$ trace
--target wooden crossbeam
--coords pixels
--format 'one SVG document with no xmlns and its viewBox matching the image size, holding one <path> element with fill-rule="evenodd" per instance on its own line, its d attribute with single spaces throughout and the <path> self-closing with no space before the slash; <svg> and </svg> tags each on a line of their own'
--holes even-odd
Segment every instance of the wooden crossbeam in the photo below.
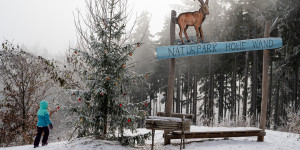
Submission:
<svg viewBox="0 0 300 150">
<path fill-rule="evenodd" d="M 264 136 L 267 134 L 261 130 L 244 130 L 242 131 L 219 131 L 201 132 L 186 132 L 185 134 L 185 138 L 216 138 L 233 137 L 240 137 L 257 136 Z M 171 133 L 166 135 L 167 138 L 174 139 L 181 139 L 181 133 L 183 132 L 177 131 Z"/>
</svg>

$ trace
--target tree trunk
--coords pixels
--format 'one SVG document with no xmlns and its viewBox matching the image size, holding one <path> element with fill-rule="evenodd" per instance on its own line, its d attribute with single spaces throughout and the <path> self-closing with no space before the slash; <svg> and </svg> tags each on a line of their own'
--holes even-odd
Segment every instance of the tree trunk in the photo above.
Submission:
<svg viewBox="0 0 300 150">
<path fill-rule="evenodd" d="M 180 105 L 180 113 L 183 113 L 183 88 L 184 90 L 183 84 L 184 86 L 183 82 L 183 78 L 181 78 L 181 95 L 180 100 L 181 98 Z"/>
<path fill-rule="evenodd" d="M 281 104 L 279 108 L 280 108 L 280 112 L 279 115 L 280 113 L 279 117 L 286 117 L 286 113 L 285 109 L 287 105 L 287 100 L 288 102 L 287 97 L 288 96 L 286 91 L 284 90 L 286 89 L 282 89 L 281 88 L 282 92 L 281 91 L 282 95 L 280 99 L 283 101 L 279 104 Z M 282 121 L 283 120 L 279 119 L 279 125 L 281 125 Z"/>
<path fill-rule="evenodd" d="M 208 102 L 209 106 L 208 105 L 209 113 L 209 123 L 212 124 L 213 124 L 213 120 L 214 118 L 213 113 L 214 109 L 213 111 L 214 103 L 214 83 L 213 70 L 212 55 L 209 55 L 209 104 Z"/>
<path fill-rule="evenodd" d="M 227 116 L 227 93 L 225 90 L 224 94 L 224 108 L 223 106 L 224 110 L 224 118 L 228 117 Z M 225 75 L 225 89 L 227 88 L 228 80 L 228 76 Z"/>
<path fill-rule="evenodd" d="M 298 66 L 295 66 L 294 71 L 294 87 L 293 90 L 294 88 L 293 96 L 294 106 L 295 112 L 297 110 L 298 106 L 297 100 L 298 94 Z"/>
<path fill-rule="evenodd" d="M 194 99 L 193 95 L 194 91 L 193 92 L 194 86 L 193 78 L 194 80 L 193 76 L 194 78 L 193 73 L 191 73 L 191 77 L 190 84 L 191 88 L 190 86 L 190 95 L 189 93 L 190 97 L 190 102 L 189 106 L 190 106 L 189 114 L 193 114 L 193 105 Z"/>
<path fill-rule="evenodd" d="M 155 111 L 154 115 L 156 115 L 158 111 L 158 104 L 160 100 L 160 96 L 159 96 L 156 101 Z M 160 93 L 160 88 L 159 90 L 159 95 Z"/>
<path fill-rule="evenodd" d="M 206 77 L 204 87 L 204 118 L 207 119 L 208 117 L 208 107 L 207 109 L 208 103 L 208 87 L 207 89 L 208 85 L 208 80 Z"/>
<path fill-rule="evenodd" d="M 145 86 L 142 86 L 141 88 L 141 92 L 139 93 L 139 97 L 143 100 L 147 99 L 146 91 Z M 138 128 L 143 128 L 144 126 L 144 118 L 140 118 L 142 119 L 138 119 Z"/>
<path fill-rule="evenodd" d="M 220 81 L 219 79 L 220 84 L 219 91 L 219 110 L 218 117 L 218 121 L 220 124 L 223 120 L 223 114 L 224 98 L 224 76 L 221 70 L 220 77 Z"/>
<path fill-rule="evenodd" d="M 173 99 L 172 112 L 173 114 L 175 111 L 175 99 L 174 101 L 175 97 L 175 92 L 173 92 Z M 175 80 L 174 82 L 176 82 Z"/>
<path fill-rule="evenodd" d="M 252 86 L 251 84 L 252 89 L 251 106 L 251 115 L 252 119 L 251 121 L 251 125 L 255 125 L 256 121 L 256 116 L 257 100 L 257 90 L 258 86 L 257 71 L 258 65 L 257 56 L 258 58 L 257 53 L 257 51 L 253 51 L 253 59 L 252 76 Z"/>
<path fill-rule="evenodd" d="M 197 111 L 197 68 L 195 65 L 194 74 L 194 88 L 193 92 L 194 90 L 193 95 L 193 113 L 194 115 L 193 122 L 196 123 Z"/>
<path fill-rule="evenodd" d="M 274 129 L 276 130 L 279 125 L 279 101 L 280 85 L 280 79 L 279 75 L 277 80 L 276 87 L 276 95 L 275 102 L 274 117 Z"/>
<path fill-rule="evenodd" d="M 150 92 L 149 97 L 150 95 L 149 99 L 150 97 L 150 102 L 149 106 L 150 104 L 149 109 L 150 107 L 149 111 L 149 115 L 152 115 L 152 112 L 154 116 L 154 101 L 152 101 L 156 98 L 155 97 L 154 93 L 157 93 L 155 92 Z M 152 86 L 153 88 L 153 83 Z M 152 104 L 153 102 L 153 106 Z M 151 87 L 151 86 L 150 85 L 150 87 Z"/>
<path fill-rule="evenodd" d="M 108 120 L 107 122 L 108 114 L 108 97 L 107 95 L 104 99 L 104 105 L 102 107 L 104 111 L 104 120 L 103 118 L 104 122 L 104 127 L 103 134 L 106 135 L 107 133 L 107 126 Z"/>
<path fill-rule="evenodd" d="M 188 66 L 187 80 L 187 92 L 186 96 L 187 94 L 186 99 L 186 114 L 189 114 L 189 109 L 190 99 L 190 95 L 189 97 L 190 89 L 189 91 L 190 87 L 190 69 Z"/>
<path fill-rule="evenodd" d="M 239 80 L 239 85 L 238 90 L 239 88 L 238 92 L 239 90 L 239 95 L 238 93 L 239 97 L 237 98 L 238 102 L 237 113 L 238 116 L 236 117 L 239 118 L 240 114 L 240 97 L 241 93 L 240 95 L 241 91 L 240 93 L 241 89 L 241 80 Z"/>
<path fill-rule="evenodd" d="M 233 68 L 232 76 L 231 85 L 231 91 L 230 106 L 231 107 L 230 110 L 230 120 L 234 120 L 235 122 L 236 118 L 236 110 L 235 112 L 236 108 L 236 54 L 234 54 L 234 64 L 232 68 Z"/>
<path fill-rule="evenodd" d="M 153 110 L 152 105 L 152 101 L 154 98 L 152 92 L 149 96 L 150 100 L 149 105 L 149 109 L 150 107 L 148 114 L 149 115 L 151 116 L 152 115 L 151 112 Z"/>
<path fill-rule="evenodd" d="M 268 101 L 269 106 L 268 104 L 267 116 L 267 120 L 268 118 L 267 123 L 267 127 L 269 130 L 271 122 L 272 106 L 272 88 L 273 72 L 273 63 L 271 60 L 270 65 L 270 74 L 269 85 L 268 96 L 269 94 L 268 98 L 269 102 Z"/>
<path fill-rule="evenodd" d="M 297 92 L 296 95 L 295 108 L 296 110 L 300 110 L 299 105 L 300 101 L 299 103 L 299 99 L 298 96 L 299 98 L 298 93 L 298 87 L 299 83 L 298 85 L 299 79 L 298 81 L 299 77 L 299 74 L 298 76 L 299 70 L 299 66 L 297 69 L 296 78 L 296 83 L 297 81 L 296 85 L 297 83 L 295 91 Z"/>
<path fill-rule="evenodd" d="M 257 77 L 258 65 L 258 60 L 257 62 L 258 56 L 257 51 L 253 51 L 253 59 L 252 72 L 251 76 L 252 74 L 251 81 L 252 79 L 251 88 L 251 109 L 250 114 L 252 118 L 251 119 L 250 123 L 251 125 L 255 125 L 256 121 L 256 117 L 257 99 L 257 95 L 258 81 Z M 257 27 L 257 23 L 255 26 L 254 37 L 257 37 L 258 28 Z"/>
<path fill-rule="evenodd" d="M 22 107 L 23 105 L 22 112 L 22 129 L 24 133 L 26 130 L 26 121 L 25 123 L 26 119 L 26 113 L 25 98 L 25 92 L 23 92 L 22 96 L 23 94 L 22 99 Z"/>
<path fill-rule="evenodd" d="M 180 79 L 181 81 L 180 71 L 182 70 L 178 69 L 177 75 L 177 79 L 176 90 L 177 88 L 176 93 L 176 113 L 180 113 Z"/>
<path fill-rule="evenodd" d="M 284 91 L 283 98 L 284 102 L 281 108 L 282 108 L 283 116 L 283 117 L 287 117 L 287 114 L 286 109 L 288 106 L 290 99 L 288 98 L 289 94 L 287 91 Z"/>
<path fill-rule="evenodd" d="M 247 50 L 246 55 L 245 66 L 244 70 L 245 68 L 244 73 L 244 85 L 243 90 L 244 88 L 243 95 L 243 117 L 244 121 L 246 121 L 247 115 L 247 105 L 248 89 L 248 65 L 249 57 L 249 53 Z"/>
<path fill-rule="evenodd" d="M 235 112 L 236 108 L 236 64 L 237 66 L 236 58 L 236 54 L 234 54 L 234 61 L 235 59 L 234 63 L 232 76 L 231 89 L 231 103 L 230 101 L 231 110 L 230 108 L 231 112 L 230 119 L 233 120 L 237 121 L 236 120 L 236 110 Z"/>
</svg>

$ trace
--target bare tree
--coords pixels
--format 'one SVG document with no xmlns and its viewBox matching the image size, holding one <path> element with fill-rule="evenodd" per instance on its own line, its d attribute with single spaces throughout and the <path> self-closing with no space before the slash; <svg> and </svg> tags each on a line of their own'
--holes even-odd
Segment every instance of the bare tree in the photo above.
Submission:
<svg viewBox="0 0 300 150">
<path fill-rule="evenodd" d="M 0 130 L 0 142 L 8 145 L 13 142 L 20 144 L 27 144 L 32 143 L 33 137 L 35 136 L 36 124 L 37 120 L 36 113 L 39 108 L 38 102 L 50 95 L 49 90 L 53 87 L 54 79 L 57 77 L 53 71 L 54 66 L 42 57 L 37 57 L 24 51 L 18 46 L 16 46 L 9 42 L 2 43 L 2 49 L 0 52 L 0 79 L 5 88 L 1 92 L 5 98 L 0 101 L 3 107 L 0 110 L 0 117 L 4 125 Z"/>
</svg>

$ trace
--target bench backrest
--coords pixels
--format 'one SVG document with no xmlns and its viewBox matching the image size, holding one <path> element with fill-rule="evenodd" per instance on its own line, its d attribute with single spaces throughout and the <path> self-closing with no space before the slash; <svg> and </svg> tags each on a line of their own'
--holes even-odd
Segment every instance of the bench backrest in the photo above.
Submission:
<svg viewBox="0 0 300 150">
<path fill-rule="evenodd" d="M 193 119 L 194 115 L 192 114 L 185 114 L 175 113 L 171 113 L 171 116 L 169 117 L 183 118 L 184 115 L 186 119 L 194 120 Z M 157 112 L 157 116 L 165 116 L 165 112 Z"/>
</svg>

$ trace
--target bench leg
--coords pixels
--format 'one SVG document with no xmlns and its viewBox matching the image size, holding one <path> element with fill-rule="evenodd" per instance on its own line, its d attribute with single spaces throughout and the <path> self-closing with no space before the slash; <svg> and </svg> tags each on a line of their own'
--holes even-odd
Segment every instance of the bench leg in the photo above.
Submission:
<svg viewBox="0 0 300 150">
<path fill-rule="evenodd" d="M 183 133 L 181 136 L 181 137 L 180 150 L 182 150 L 183 137 Z"/>
<path fill-rule="evenodd" d="M 151 150 L 154 150 L 154 139 L 155 131 L 152 127 L 152 141 Z"/>
<path fill-rule="evenodd" d="M 260 142 L 264 142 L 264 137 L 262 136 L 258 136 L 257 141 Z"/>
<path fill-rule="evenodd" d="M 185 123 L 184 118 L 185 120 L 185 116 L 183 116 L 182 121 L 182 133 L 183 145 L 183 149 L 185 149 L 185 124 L 184 126 Z"/>
<path fill-rule="evenodd" d="M 185 149 L 185 134 L 184 129 L 182 133 L 183 141 L 183 149 Z"/>
<path fill-rule="evenodd" d="M 266 134 L 264 130 L 260 132 L 257 138 L 257 141 L 260 142 L 264 142 L 264 137 Z"/>
<path fill-rule="evenodd" d="M 172 144 L 171 143 L 170 137 L 169 139 L 166 135 L 170 133 L 172 130 L 164 130 L 164 145 Z"/>
</svg>

